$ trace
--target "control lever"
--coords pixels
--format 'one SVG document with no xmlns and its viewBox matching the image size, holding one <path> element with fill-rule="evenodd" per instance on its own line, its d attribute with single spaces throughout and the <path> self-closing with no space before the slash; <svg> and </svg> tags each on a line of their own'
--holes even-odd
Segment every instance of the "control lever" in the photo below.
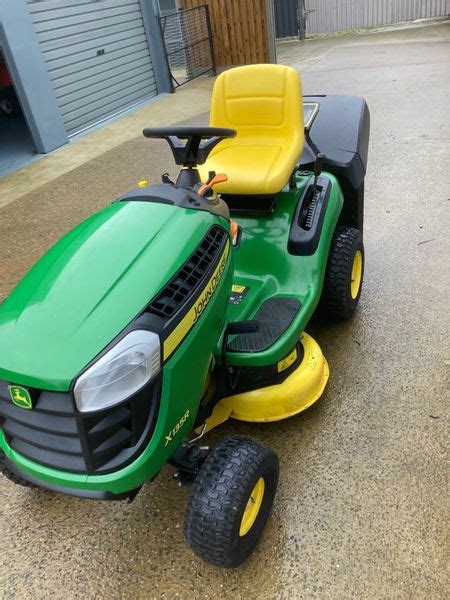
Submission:
<svg viewBox="0 0 450 600">
<path fill-rule="evenodd" d="M 324 154 L 319 152 L 316 156 L 314 166 L 314 181 L 313 188 L 312 199 L 314 199 L 316 191 L 317 184 L 318 178 L 322 172 L 325 156 Z"/>
<path fill-rule="evenodd" d="M 215 199 L 215 193 L 213 188 L 216 184 L 227 182 L 228 178 L 226 174 L 217 174 L 213 171 L 209 171 L 209 177 L 206 184 L 197 184 L 192 188 L 196 193 L 207 199 Z"/>
<path fill-rule="evenodd" d="M 170 178 L 169 173 L 165 172 L 167 173 L 163 173 L 161 177 L 162 181 L 162 183 L 167 184 L 175 185 L 174 184 L 174 183 Z"/>
</svg>

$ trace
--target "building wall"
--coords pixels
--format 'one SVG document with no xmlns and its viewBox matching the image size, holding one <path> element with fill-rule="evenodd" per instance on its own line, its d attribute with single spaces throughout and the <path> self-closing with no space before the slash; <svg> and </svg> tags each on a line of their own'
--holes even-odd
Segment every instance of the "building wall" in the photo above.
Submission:
<svg viewBox="0 0 450 600">
<path fill-rule="evenodd" d="M 306 33 L 318 33 L 333 32 L 364 27 L 387 24 L 424 18 L 449 15 L 450 9 L 450 0 L 305 0 L 305 7 L 307 11 L 314 11 L 307 14 Z"/>
<path fill-rule="evenodd" d="M 35 146 L 39 153 L 47 153 L 64 144 L 68 141 L 63 121 L 61 117 L 54 92 L 40 48 L 35 29 L 25 0 L 0 0 L 0 45 L 18 98 Z"/>
<path fill-rule="evenodd" d="M 171 91 L 170 78 L 156 16 L 159 12 L 158 0 L 0 0 L 0 48 L 4 56 L 37 152 L 46 153 L 66 143 L 69 136 L 150 98 L 159 93 Z"/>
</svg>

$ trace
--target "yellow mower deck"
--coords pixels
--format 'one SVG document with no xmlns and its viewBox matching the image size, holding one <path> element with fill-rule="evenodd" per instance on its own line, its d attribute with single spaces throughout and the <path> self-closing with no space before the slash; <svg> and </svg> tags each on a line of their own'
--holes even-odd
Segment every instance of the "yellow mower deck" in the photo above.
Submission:
<svg viewBox="0 0 450 600">
<path fill-rule="evenodd" d="M 301 340 L 304 350 L 304 357 L 298 368 L 289 375 L 282 383 L 230 396 L 223 399 L 216 405 L 212 414 L 206 421 L 206 432 L 230 418 L 252 422 L 271 422 L 288 418 L 306 409 L 319 399 L 325 389 L 329 376 L 329 370 L 327 362 L 319 346 L 312 337 L 303 332 Z"/>
</svg>

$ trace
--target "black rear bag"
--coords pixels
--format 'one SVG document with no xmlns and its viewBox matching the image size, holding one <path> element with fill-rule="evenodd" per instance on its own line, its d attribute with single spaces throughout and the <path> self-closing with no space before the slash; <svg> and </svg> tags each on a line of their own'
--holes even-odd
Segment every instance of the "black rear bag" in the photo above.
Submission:
<svg viewBox="0 0 450 600">
<path fill-rule="evenodd" d="M 364 181 L 367 164 L 369 135 L 370 129 L 370 117 L 367 105 L 363 98 L 354 96 L 334 95 L 303 96 L 304 103 L 319 103 L 319 109 L 309 129 L 309 135 L 316 148 L 325 155 L 323 170 L 331 173 L 336 176 L 342 188 L 345 200 L 341 218 L 342 224 L 353 226 L 363 232 L 363 215 Z M 312 170 L 314 166 L 315 156 L 313 149 L 306 142 L 300 161 L 300 169 Z"/>
</svg>

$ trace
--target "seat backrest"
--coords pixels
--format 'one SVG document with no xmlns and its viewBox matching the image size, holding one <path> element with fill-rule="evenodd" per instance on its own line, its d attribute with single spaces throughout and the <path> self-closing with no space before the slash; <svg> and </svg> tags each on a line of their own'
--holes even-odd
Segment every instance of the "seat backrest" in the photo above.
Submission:
<svg viewBox="0 0 450 600">
<path fill-rule="evenodd" d="M 281 65 L 259 64 L 239 67 L 223 72 L 217 79 L 214 86 L 211 103 L 210 126 L 232 127 L 238 131 L 237 142 L 244 137 L 251 138 L 256 142 L 259 137 L 267 138 L 271 137 L 288 145 L 290 150 L 300 156 L 303 150 L 304 138 L 302 95 L 300 76 L 293 68 Z"/>
</svg>

